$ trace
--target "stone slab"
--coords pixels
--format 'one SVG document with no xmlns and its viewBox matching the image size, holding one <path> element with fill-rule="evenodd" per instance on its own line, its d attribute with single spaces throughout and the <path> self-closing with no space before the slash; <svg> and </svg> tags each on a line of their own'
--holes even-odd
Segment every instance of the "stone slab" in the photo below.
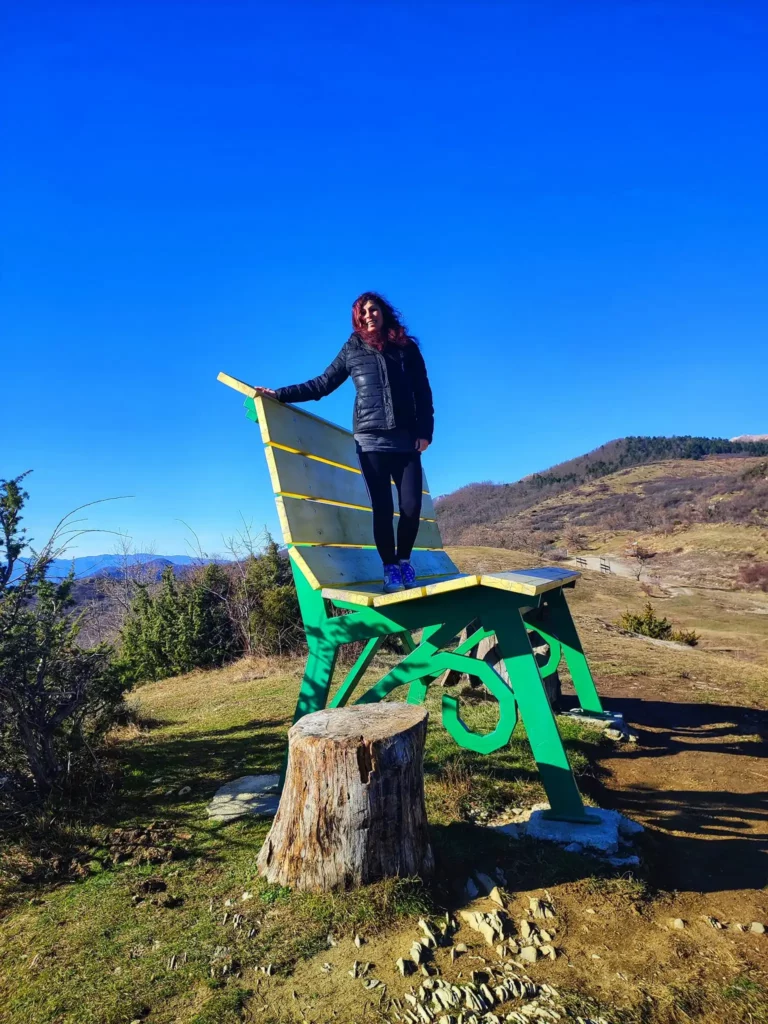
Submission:
<svg viewBox="0 0 768 1024">
<path fill-rule="evenodd" d="M 579 708 L 575 708 L 567 711 L 557 713 L 561 717 L 565 717 L 575 719 L 586 725 L 602 729 L 611 728 L 626 729 L 624 721 L 623 714 L 616 712 L 610 712 L 596 713 L 583 710 Z"/>
<path fill-rule="evenodd" d="M 631 856 L 623 857 L 609 857 L 608 862 L 613 866 L 618 868 L 625 867 L 636 867 L 640 865 L 640 858 L 636 854 Z"/>
<path fill-rule="evenodd" d="M 608 857 L 615 856 L 624 837 L 642 832 L 643 826 L 623 816 L 616 811 L 592 807 L 587 808 L 588 813 L 599 821 L 588 824 L 584 824 L 552 820 L 544 816 L 549 809 L 549 804 L 536 804 L 527 814 L 516 822 L 491 827 L 496 831 L 514 838 L 529 837 L 540 840 L 555 842 L 575 852 L 594 852 Z"/>
<path fill-rule="evenodd" d="M 619 846 L 619 821 L 621 816 L 615 811 L 590 807 L 587 813 L 599 819 L 596 823 L 584 824 L 552 820 L 545 817 L 542 809 L 534 810 L 525 826 L 525 834 L 531 838 L 555 842 L 564 845 L 577 842 L 586 850 L 593 850 L 608 855 L 616 854 Z"/>
<path fill-rule="evenodd" d="M 280 797 L 279 788 L 280 774 L 267 774 L 242 777 L 231 781 L 220 788 L 216 793 L 207 808 L 208 816 L 219 821 L 231 821 L 247 815 L 273 817 L 276 813 Z"/>
<path fill-rule="evenodd" d="M 638 741 L 640 735 L 628 727 L 621 713 L 608 711 L 600 713 L 585 711 L 580 708 L 575 708 L 565 712 L 558 713 L 558 717 L 569 718 L 586 726 L 601 730 L 606 737 L 618 742 L 629 742 L 634 743 Z"/>
</svg>

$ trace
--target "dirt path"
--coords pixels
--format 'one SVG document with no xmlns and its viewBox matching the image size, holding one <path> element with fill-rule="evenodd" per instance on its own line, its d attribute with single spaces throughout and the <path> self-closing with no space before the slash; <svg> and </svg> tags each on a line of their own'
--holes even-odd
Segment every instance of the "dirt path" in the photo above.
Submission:
<svg viewBox="0 0 768 1024">
<path fill-rule="evenodd" d="M 768 915 L 768 725 L 768 714 L 749 707 L 678 702 L 669 694 L 654 692 L 648 680 L 613 678 L 599 686 L 609 708 L 622 712 L 629 723 L 641 733 L 637 747 L 623 746 L 610 751 L 601 760 L 602 775 L 595 794 L 602 805 L 614 807 L 646 825 L 645 850 L 653 883 L 660 888 L 694 894 L 707 894 L 709 907 L 715 901 L 723 915 L 733 920 L 750 913 Z"/>
</svg>

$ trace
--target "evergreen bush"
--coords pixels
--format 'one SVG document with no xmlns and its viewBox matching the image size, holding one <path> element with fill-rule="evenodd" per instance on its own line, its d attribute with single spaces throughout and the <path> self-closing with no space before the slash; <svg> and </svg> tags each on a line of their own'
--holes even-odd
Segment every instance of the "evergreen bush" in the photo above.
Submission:
<svg viewBox="0 0 768 1024">
<path fill-rule="evenodd" d="M 650 601 L 648 601 L 639 615 L 628 610 L 624 612 L 619 620 L 618 625 L 625 630 L 653 638 L 681 643 L 691 646 L 697 646 L 699 636 L 692 630 L 676 630 L 666 617 L 658 617 Z"/>
<path fill-rule="evenodd" d="M 269 537 L 265 551 L 233 565 L 209 564 L 192 570 L 177 578 L 171 566 L 164 571 L 159 585 L 141 583 L 121 633 L 121 668 L 127 678 L 133 681 L 155 680 L 201 668 L 215 668 L 244 655 L 276 655 L 297 653 L 304 649 L 305 639 L 290 565 L 273 540 Z"/>
<path fill-rule="evenodd" d="M 22 560 L 21 553 L 29 546 L 21 520 L 28 494 L 22 488 L 23 475 L 11 480 L 0 480 L 0 770 L 2 794 L 9 798 L 49 797 L 53 792 L 89 786 L 100 773 L 94 746 L 115 720 L 123 706 L 124 683 L 113 665 L 113 649 L 104 643 L 88 649 L 79 646 L 80 616 L 73 613 L 74 572 L 58 583 L 45 578 L 54 559 L 62 553 L 61 537 L 81 532 L 68 530 L 66 516 L 42 551 Z"/>
</svg>

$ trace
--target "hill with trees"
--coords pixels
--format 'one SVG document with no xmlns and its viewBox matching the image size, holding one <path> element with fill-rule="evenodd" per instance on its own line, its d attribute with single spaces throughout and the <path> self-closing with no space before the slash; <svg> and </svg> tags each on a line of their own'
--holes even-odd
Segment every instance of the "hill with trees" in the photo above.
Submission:
<svg viewBox="0 0 768 1024">
<path fill-rule="evenodd" d="M 475 482 L 436 500 L 437 515 L 445 544 L 489 544 L 505 547 L 541 549 L 563 541 L 566 530 L 656 530 L 702 522 L 721 522 L 760 526 L 768 524 L 768 443 L 698 437 L 630 437 L 611 441 L 593 451 L 512 483 Z"/>
</svg>

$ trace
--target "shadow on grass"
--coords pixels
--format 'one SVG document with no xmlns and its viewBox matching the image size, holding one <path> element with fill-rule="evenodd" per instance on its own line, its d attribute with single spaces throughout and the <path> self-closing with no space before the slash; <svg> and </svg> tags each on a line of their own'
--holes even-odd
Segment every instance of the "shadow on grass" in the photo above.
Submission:
<svg viewBox="0 0 768 1024">
<path fill-rule="evenodd" d="M 279 773 L 286 746 L 286 732 L 274 726 L 278 723 L 252 720 L 237 726 L 179 733 L 171 737 L 161 734 L 129 741 L 111 754 L 123 771 L 123 786 L 115 800 L 102 811 L 101 823 L 112 828 L 130 821 L 146 822 L 156 817 L 194 832 L 202 809 L 190 813 L 190 803 L 207 802 L 222 785 L 241 776 Z M 204 830 L 209 839 L 218 829 L 211 823 Z M 188 785 L 190 793 L 179 793 Z"/>
<path fill-rule="evenodd" d="M 541 777 L 523 726 L 519 723 L 508 745 L 500 750 L 490 754 L 478 754 L 460 747 L 454 742 L 447 732 L 442 731 L 429 737 L 425 753 L 424 766 L 425 777 L 441 772 L 444 765 L 459 756 L 474 769 L 481 769 L 503 781 L 537 781 Z M 574 774 L 578 775 L 586 771 L 600 771 L 600 767 L 595 762 L 595 754 L 598 747 L 605 744 L 600 733 L 594 730 L 585 729 L 581 724 L 561 719 L 558 723 L 558 728 Z"/>
<path fill-rule="evenodd" d="M 164 785 L 193 785 L 197 794 L 209 788 L 214 789 L 232 778 L 250 774 L 263 774 L 279 771 L 283 754 L 286 748 L 286 732 L 274 728 L 275 723 L 249 722 L 219 730 L 191 731 L 177 734 L 172 737 L 159 736 L 156 741 L 151 738 L 128 744 L 120 750 L 119 759 L 129 775 L 125 786 L 146 786 L 148 779 L 159 778 Z"/>
</svg>

